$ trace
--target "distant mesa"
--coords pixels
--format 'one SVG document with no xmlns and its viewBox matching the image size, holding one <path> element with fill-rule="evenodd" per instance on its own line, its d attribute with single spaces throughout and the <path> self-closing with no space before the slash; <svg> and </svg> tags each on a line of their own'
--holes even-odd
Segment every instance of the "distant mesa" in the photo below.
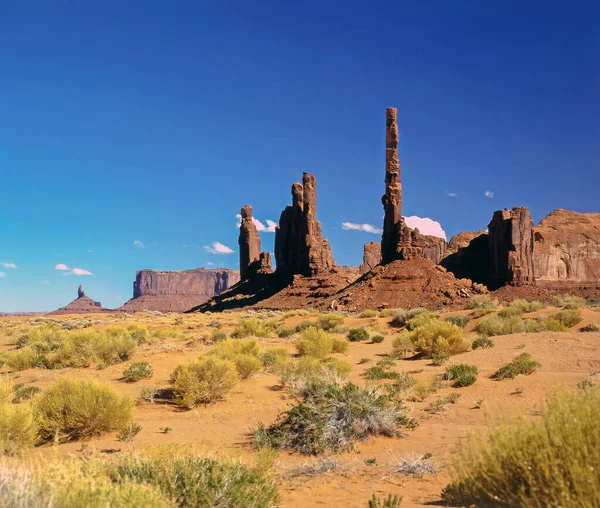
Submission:
<svg viewBox="0 0 600 508">
<path fill-rule="evenodd" d="M 81 285 L 78 287 L 78 297 L 66 306 L 49 313 L 50 315 L 71 314 L 78 314 L 91 313 L 106 312 L 110 310 L 102 307 L 101 303 L 93 300 L 86 296 Z"/>
</svg>

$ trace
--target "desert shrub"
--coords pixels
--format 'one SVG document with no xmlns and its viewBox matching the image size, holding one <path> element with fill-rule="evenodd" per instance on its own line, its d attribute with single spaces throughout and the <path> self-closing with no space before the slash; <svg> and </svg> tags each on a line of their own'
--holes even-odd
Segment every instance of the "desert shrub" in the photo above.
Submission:
<svg viewBox="0 0 600 508">
<path fill-rule="evenodd" d="M 364 328 L 360 327 L 361 328 L 355 328 L 350 330 L 348 333 L 347 337 L 350 342 L 356 342 L 360 341 L 367 340 L 369 339 L 369 335 L 368 331 Z"/>
<path fill-rule="evenodd" d="M 525 331 L 530 333 L 546 331 L 553 332 L 558 332 L 567 330 L 566 326 L 552 316 L 541 316 L 536 318 L 527 320 L 525 323 Z"/>
<path fill-rule="evenodd" d="M 394 371 L 393 371 L 381 366 L 376 365 L 370 368 L 365 371 L 365 377 L 371 380 L 392 379 L 396 379 L 400 374 Z"/>
<path fill-rule="evenodd" d="M 477 309 L 493 309 L 497 308 L 499 304 L 497 299 L 493 299 L 487 294 L 483 294 L 479 295 L 474 295 L 470 297 L 468 308 L 472 310 Z"/>
<path fill-rule="evenodd" d="M 0 401 L 0 456 L 5 455 L 16 455 L 26 448 L 34 445 L 37 440 L 37 428 L 31 406 L 27 405 L 18 405 Z"/>
<path fill-rule="evenodd" d="M 597 423 L 600 416 L 600 389 L 577 393 L 557 392 L 549 397 L 547 407 L 540 420 L 530 421 L 522 419 L 514 423 L 497 426 L 484 434 L 473 434 L 458 447 L 454 454 L 454 480 L 443 492 L 443 499 L 452 505 L 463 506 L 564 506 L 591 507 L 600 505 L 600 490 L 598 486 L 598 472 L 600 468 L 600 434 L 597 430 Z"/>
<path fill-rule="evenodd" d="M 406 328 L 409 330 L 414 330 L 419 327 L 428 325 L 432 321 L 439 320 L 439 314 L 431 312 L 422 313 L 410 319 L 406 324 Z"/>
<path fill-rule="evenodd" d="M 525 329 L 525 324 L 519 316 L 510 316 L 505 318 L 495 315 L 484 319 L 476 326 L 476 331 L 482 335 L 487 336 L 496 336 L 505 335 L 523 332 Z"/>
<path fill-rule="evenodd" d="M 317 321 L 317 327 L 323 329 L 321 330 L 330 331 L 343 324 L 344 322 L 344 318 L 341 314 L 329 313 L 324 315 L 320 315 Z"/>
<path fill-rule="evenodd" d="M 29 385 L 31 386 L 14 386 L 14 397 L 12 401 L 15 405 L 25 400 L 29 400 L 42 391 L 38 386 Z"/>
<path fill-rule="evenodd" d="M 332 338 L 331 336 L 332 349 L 332 353 L 345 353 L 348 351 L 349 345 L 348 340 L 347 340 L 343 337 L 339 337 L 333 336 Z"/>
<path fill-rule="evenodd" d="M 122 376 L 124 381 L 129 382 L 136 382 L 142 379 L 148 379 L 152 377 L 153 373 L 153 368 L 149 363 L 144 361 L 145 362 L 136 362 L 132 364 L 123 371 Z"/>
<path fill-rule="evenodd" d="M 273 448 L 297 451 L 303 454 L 315 455 L 330 450 L 336 452 L 352 449 L 357 441 L 364 441 L 371 436 L 380 435 L 393 436 L 397 434 L 399 422 L 406 418 L 403 408 L 390 402 L 386 396 L 381 395 L 376 387 L 363 388 L 349 382 L 343 385 L 316 383 L 306 389 L 303 398 L 289 410 L 281 414 L 275 423 L 269 427 L 262 425 L 254 432 L 255 443 L 259 446 L 268 446 Z"/>
<path fill-rule="evenodd" d="M 316 383 L 327 383 L 336 382 L 344 378 L 350 372 L 351 368 L 350 364 L 346 361 L 332 358 L 319 359 L 309 356 L 301 358 L 296 362 L 290 364 L 280 371 L 280 382 L 283 387 L 294 388 L 300 392 L 307 386 Z"/>
<path fill-rule="evenodd" d="M 371 309 L 365 309 L 360 313 L 359 317 L 364 318 L 374 318 L 378 317 L 379 313 L 375 310 Z"/>
<path fill-rule="evenodd" d="M 241 339 L 235 340 L 231 339 L 220 342 L 213 347 L 207 354 L 226 360 L 234 361 L 237 356 L 242 355 L 249 355 L 259 357 L 260 355 L 260 347 L 257 340 L 253 338 L 248 339 Z"/>
<path fill-rule="evenodd" d="M 286 326 L 282 326 L 277 329 L 277 334 L 279 338 L 287 338 L 291 336 L 295 333 L 296 333 L 296 329 L 294 327 Z"/>
<path fill-rule="evenodd" d="M 265 369 L 270 372 L 277 372 L 288 365 L 291 360 L 291 355 L 285 348 L 279 347 L 275 347 L 273 348 L 268 348 L 263 352 L 262 357 L 262 362 Z"/>
<path fill-rule="evenodd" d="M 48 358 L 42 353 L 37 352 L 31 347 L 27 346 L 17 351 L 11 352 L 6 357 L 6 365 L 14 371 L 20 371 L 37 367 L 46 367 L 48 364 Z"/>
<path fill-rule="evenodd" d="M 145 402 L 153 403 L 156 396 L 160 393 L 160 389 L 156 386 L 149 386 L 147 387 L 143 387 L 140 392 L 138 403 L 142 401 Z"/>
<path fill-rule="evenodd" d="M 249 354 L 240 354 L 234 359 L 234 363 L 238 373 L 241 379 L 247 379 L 255 375 L 262 370 L 262 364 L 261 360 L 257 357 Z"/>
<path fill-rule="evenodd" d="M 294 344 L 298 353 L 304 356 L 311 356 L 315 358 L 324 358 L 332 353 L 333 345 L 332 339 L 325 331 L 312 327 L 310 327 L 303 331 L 301 337 L 295 340 Z"/>
<path fill-rule="evenodd" d="M 489 309 L 483 308 L 485 309 L 476 309 L 471 312 L 470 317 L 474 319 L 477 319 L 482 317 L 486 315 L 492 314 L 495 310 L 496 309 L 488 308 Z"/>
<path fill-rule="evenodd" d="M 503 308 L 498 312 L 498 316 L 502 318 L 506 318 L 514 316 L 521 316 L 524 312 L 520 307 L 510 306 Z"/>
<path fill-rule="evenodd" d="M 0 379 L 0 404 L 5 404 L 10 403 L 13 397 L 14 387 L 12 382 L 7 377 L 1 376 Z"/>
<path fill-rule="evenodd" d="M 581 332 L 600 332 L 600 326 L 595 323 L 590 323 L 588 324 L 583 326 L 578 330 Z"/>
<path fill-rule="evenodd" d="M 142 345 L 146 343 L 150 340 L 150 335 L 148 330 L 146 326 L 141 325 L 134 323 L 128 325 L 126 329 L 131 338 L 139 345 Z"/>
<path fill-rule="evenodd" d="M 448 411 L 451 405 L 456 403 L 460 397 L 460 393 L 452 393 L 443 397 L 439 397 L 428 405 L 424 410 L 428 412 L 434 414 L 442 414 Z"/>
<path fill-rule="evenodd" d="M 238 462 L 222 461 L 211 458 L 200 458 L 185 452 L 173 453 L 170 449 L 159 450 L 141 455 L 128 455 L 117 460 L 108 467 L 107 475 L 118 484 L 125 482 L 150 486 L 159 490 L 177 507 L 246 507 L 267 508 L 279 504 L 276 483 L 267 476 Z"/>
<path fill-rule="evenodd" d="M 392 399 L 401 399 L 401 395 L 415 386 L 416 382 L 417 382 L 415 378 L 409 374 L 405 372 L 397 372 L 392 382 L 384 385 L 384 389 L 388 396 Z"/>
<path fill-rule="evenodd" d="M 413 342 L 409 333 L 402 332 L 395 336 L 392 343 L 393 349 L 392 354 L 396 357 L 400 358 L 404 357 L 411 352 L 415 351 L 415 346 Z"/>
<path fill-rule="evenodd" d="M 225 341 L 227 338 L 227 333 L 221 330 L 217 329 L 212 332 L 210 336 L 211 340 L 215 343 Z"/>
<path fill-rule="evenodd" d="M 393 317 L 394 313 L 398 310 L 394 309 L 384 309 L 379 312 L 379 317 L 384 318 L 389 317 Z M 402 309 L 397 309 L 400 310 Z"/>
<path fill-rule="evenodd" d="M 471 319 L 469 316 L 465 315 L 455 315 L 457 316 L 452 316 L 447 318 L 446 321 L 448 321 L 462 328 L 463 328 L 468 324 Z"/>
<path fill-rule="evenodd" d="M 203 403 L 209 403 L 224 398 L 237 383 L 239 378 L 235 364 L 230 361 L 207 355 L 195 362 L 191 362 L 179 365 L 174 371 L 171 377 L 176 402 L 181 406 L 191 408 Z"/>
<path fill-rule="evenodd" d="M 77 380 L 65 378 L 58 380 L 50 387 L 45 390 L 37 400 L 35 407 L 35 414 L 39 429 L 39 436 L 42 441 L 54 440 L 63 442 L 100 435 L 121 428 L 131 420 L 133 412 L 134 401 L 128 397 L 121 396 L 109 385 L 105 385 L 89 380 Z"/>
<path fill-rule="evenodd" d="M 476 366 L 465 364 L 455 364 L 457 365 L 452 365 L 446 368 L 445 377 L 448 380 L 452 380 L 455 382 L 455 386 L 460 387 L 465 387 L 473 384 L 477 379 L 478 370 Z"/>
<path fill-rule="evenodd" d="M 573 295 L 567 294 L 562 295 L 557 295 L 553 297 L 552 302 L 553 306 L 569 309 L 575 309 L 580 308 L 586 306 L 586 301 L 584 298 Z"/>
<path fill-rule="evenodd" d="M 477 337 L 473 342 L 471 347 L 474 350 L 478 349 L 491 348 L 495 346 L 493 340 L 488 337 Z"/>
<path fill-rule="evenodd" d="M 508 364 L 497 370 L 492 377 L 499 379 L 512 379 L 520 374 L 529 375 L 536 371 L 541 366 L 537 361 L 533 360 L 529 353 L 521 353 Z"/>
<path fill-rule="evenodd" d="M 322 361 L 325 366 L 327 370 L 328 369 L 333 373 L 341 378 L 344 378 L 351 372 L 352 368 L 351 364 L 346 360 L 335 358 L 328 358 Z"/>
<path fill-rule="evenodd" d="M 312 322 L 313 321 L 304 320 L 296 325 L 295 329 L 295 333 L 300 333 L 307 329 L 312 327 L 316 327 L 316 323 Z"/>
<path fill-rule="evenodd" d="M 575 309 L 564 309 L 551 316 L 558 321 L 566 327 L 569 328 L 579 323 L 584 319 L 580 311 Z"/>
<path fill-rule="evenodd" d="M 523 313 L 537 312 L 543 308 L 542 302 L 536 300 L 532 301 L 528 301 L 524 299 L 516 299 L 509 303 L 509 308 L 515 308 L 519 309 Z"/>
<path fill-rule="evenodd" d="M 232 338 L 259 337 L 267 337 L 271 331 L 269 326 L 265 323 L 257 319 L 240 319 L 236 325 L 231 335 Z"/>
<path fill-rule="evenodd" d="M 372 343 L 382 343 L 385 339 L 386 338 L 382 335 L 376 335 L 371 338 Z"/>
<path fill-rule="evenodd" d="M 401 504 L 403 498 L 396 495 L 388 494 L 388 496 L 380 500 L 376 494 L 373 494 L 372 498 L 368 502 L 368 508 L 399 508 Z"/>
<path fill-rule="evenodd" d="M 415 308 L 407 310 L 399 309 L 393 311 L 393 316 L 390 324 L 395 327 L 404 327 L 408 322 L 410 320 L 421 314 L 429 313 L 428 309 L 424 308 Z"/>
<path fill-rule="evenodd" d="M 176 326 L 170 325 L 169 326 L 158 328 L 152 331 L 151 335 L 150 340 L 164 340 L 170 338 L 182 338 L 186 337 L 186 332 Z"/>
<path fill-rule="evenodd" d="M 440 366 L 448 362 L 450 358 L 449 354 L 444 353 L 440 353 L 432 356 L 432 362 L 434 366 Z"/>
<path fill-rule="evenodd" d="M 404 339 L 399 337 L 406 336 L 412 343 L 415 351 L 421 354 L 427 358 L 431 358 L 436 355 L 445 353 L 451 355 L 457 354 L 467 351 L 469 344 L 464 340 L 462 329 L 454 324 L 437 320 L 431 320 L 426 324 L 418 327 L 412 331 L 405 331 L 398 337 L 394 340 L 394 351 L 402 343 Z"/>
</svg>

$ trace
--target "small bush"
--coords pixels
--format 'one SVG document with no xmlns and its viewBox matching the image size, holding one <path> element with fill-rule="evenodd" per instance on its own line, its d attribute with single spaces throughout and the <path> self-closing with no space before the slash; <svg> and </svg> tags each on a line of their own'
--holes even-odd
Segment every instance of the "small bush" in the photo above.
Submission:
<svg viewBox="0 0 600 508">
<path fill-rule="evenodd" d="M 401 504 L 403 498 L 396 495 L 388 494 L 388 496 L 380 500 L 376 494 L 373 494 L 372 498 L 368 502 L 368 508 L 399 508 Z"/>
<path fill-rule="evenodd" d="M 478 370 L 476 366 L 464 364 L 456 364 L 446 368 L 445 376 L 447 380 L 452 380 L 455 382 L 455 386 L 460 387 L 465 387 L 473 384 L 477 380 Z"/>
<path fill-rule="evenodd" d="M 356 441 L 363 441 L 374 435 L 393 436 L 397 434 L 399 424 L 406 416 L 403 409 L 398 406 L 390 404 L 388 398 L 379 394 L 375 387 L 361 388 L 351 382 L 344 385 L 328 384 L 316 384 L 307 388 L 301 401 L 280 416 L 274 424 L 269 427 L 262 425 L 254 432 L 255 443 L 259 446 L 267 446 L 277 449 L 285 449 L 312 455 L 320 454 L 328 450 L 339 452 L 353 448 Z"/>
<path fill-rule="evenodd" d="M 203 403 L 209 403 L 224 398 L 237 383 L 239 378 L 235 364 L 227 360 L 209 356 L 205 356 L 198 361 L 179 365 L 173 373 L 171 378 L 176 402 L 183 407 L 192 408 Z"/>
<path fill-rule="evenodd" d="M 402 394 L 410 389 L 415 386 L 417 382 L 415 378 L 409 374 L 405 372 L 397 372 L 392 382 L 384 385 L 384 389 L 388 395 L 392 399 L 400 399 Z"/>
<path fill-rule="evenodd" d="M 440 366 L 448 362 L 450 358 L 449 354 L 444 353 L 440 353 L 440 354 L 433 355 L 432 360 L 433 365 L 436 366 Z"/>
<path fill-rule="evenodd" d="M 525 324 L 519 316 L 512 316 L 504 318 L 496 315 L 484 319 L 477 325 L 476 330 L 479 333 L 485 336 L 496 336 L 505 335 L 523 332 L 525 329 Z"/>
<path fill-rule="evenodd" d="M 484 294 L 480 295 L 475 295 L 470 298 L 468 308 L 472 310 L 477 309 L 493 309 L 497 308 L 499 304 L 497 299 L 492 299 L 488 294 Z"/>
<path fill-rule="evenodd" d="M 318 317 L 317 324 L 318 328 L 326 331 L 330 331 L 343 324 L 344 322 L 344 318 L 342 315 L 333 313 L 322 315 Z"/>
<path fill-rule="evenodd" d="M 416 308 L 407 310 L 400 309 L 393 311 L 393 317 L 390 324 L 395 327 L 403 327 L 412 319 L 421 314 L 429 313 L 428 309 L 424 308 Z"/>
<path fill-rule="evenodd" d="M 241 319 L 236 325 L 231 335 L 232 338 L 259 337 L 267 337 L 271 330 L 265 323 L 257 319 Z"/>
<path fill-rule="evenodd" d="M 429 404 L 424 410 L 428 412 L 434 414 L 442 414 L 448 411 L 451 405 L 456 403 L 460 397 L 460 393 L 451 393 L 451 394 L 438 398 L 434 401 Z"/>
<path fill-rule="evenodd" d="M 404 357 L 415 350 L 415 346 L 411 338 L 411 334 L 403 332 L 399 334 L 394 338 L 392 343 L 393 347 L 393 355 L 400 358 Z"/>
<path fill-rule="evenodd" d="M 447 318 L 446 321 L 448 321 L 460 327 L 460 328 L 464 328 L 470 321 L 472 319 L 468 316 L 466 315 L 455 315 L 457 316 L 452 316 Z"/>
<path fill-rule="evenodd" d="M 583 316 L 579 310 L 568 309 L 564 309 L 553 315 L 552 317 L 558 321 L 566 327 L 569 328 L 579 323 L 583 320 Z"/>
<path fill-rule="evenodd" d="M 343 379 L 351 372 L 352 368 L 351 364 L 347 361 L 342 359 L 334 358 L 328 358 L 322 361 L 327 368 L 336 375 Z"/>
<path fill-rule="evenodd" d="M 7 455 L 16 455 L 25 449 L 34 445 L 37 440 L 37 428 L 32 410 L 29 405 L 15 405 L 7 402 L 3 404 L 0 400 L 0 456 Z"/>
<path fill-rule="evenodd" d="M 36 419 L 39 427 L 39 436 L 42 441 L 55 440 L 61 442 L 70 441 L 82 438 L 87 438 L 116 430 L 130 422 L 132 418 L 134 402 L 129 397 L 121 396 L 109 385 L 105 385 L 89 380 L 76 380 L 65 378 L 58 380 L 50 387 L 45 390 L 38 399 L 35 408 Z"/>
<path fill-rule="evenodd" d="M 382 335 L 376 335 L 371 338 L 372 343 L 382 343 L 385 339 L 386 338 Z"/>
<path fill-rule="evenodd" d="M 24 400 L 28 400 L 32 398 L 37 394 L 41 392 L 40 388 L 36 386 L 31 385 L 26 387 L 22 386 L 15 386 L 13 402 L 15 404 L 21 403 Z"/>
<path fill-rule="evenodd" d="M 586 306 L 586 301 L 584 298 L 573 295 L 568 294 L 553 296 L 552 303 L 554 306 L 569 309 L 575 309 L 580 308 Z"/>
<path fill-rule="evenodd" d="M 531 355 L 528 353 L 521 353 L 508 364 L 502 367 L 494 373 L 493 377 L 497 379 L 512 379 L 520 374 L 529 375 L 536 371 L 541 366 L 538 362 L 532 359 Z"/>
<path fill-rule="evenodd" d="M 247 379 L 255 375 L 261 371 L 262 367 L 262 363 L 260 359 L 255 356 L 248 354 L 240 354 L 234 359 L 234 363 L 236 367 L 238 373 L 241 379 Z"/>
<path fill-rule="evenodd" d="M 513 306 L 509 306 L 502 309 L 498 312 L 498 316 L 502 318 L 506 318 L 514 316 L 521 316 L 524 312 L 521 308 Z"/>
<path fill-rule="evenodd" d="M 294 343 L 297 351 L 300 355 L 307 356 L 311 356 L 315 358 L 324 358 L 331 354 L 333 350 L 333 340 L 325 331 L 310 327 L 302 332 L 302 337 L 298 338 Z"/>
<path fill-rule="evenodd" d="M 431 312 L 422 313 L 412 318 L 407 322 L 406 327 L 409 330 L 414 330 L 422 326 L 426 326 L 432 321 L 439 319 L 439 314 Z"/>
<path fill-rule="evenodd" d="M 538 301 L 528 301 L 524 299 L 516 299 L 509 304 L 509 307 L 519 309 L 523 313 L 537 312 L 543 308 L 542 302 Z"/>
<path fill-rule="evenodd" d="M 135 362 L 125 369 L 122 374 L 123 380 L 127 382 L 136 382 L 142 379 L 150 379 L 153 374 L 153 369 L 151 365 L 147 362 Z"/>
<path fill-rule="evenodd" d="M 598 486 L 598 472 L 600 468 L 600 434 L 597 427 L 600 416 L 600 390 L 589 390 L 579 393 L 556 392 L 549 397 L 547 407 L 540 420 L 531 421 L 522 419 L 515 423 L 501 425 L 484 434 L 474 433 L 464 440 L 454 454 L 453 482 L 443 491 L 443 499 L 452 506 L 516 506 L 539 507 L 552 506 L 585 507 L 600 506 L 600 490 Z"/>
<path fill-rule="evenodd" d="M 578 330 L 581 332 L 600 332 L 600 326 L 594 323 L 590 323 L 588 324 L 583 326 Z"/>
<path fill-rule="evenodd" d="M 357 342 L 367 340 L 369 339 L 369 334 L 366 329 L 361 327 L 362 328 L 357 328 L 351 329 L 348 333 L 347 337 L 350 342 Z"/>
<path fill-rule="evenodd" d="M 431 358 L 436 355 L 441 354 L 445 354 L 452 355 L 464 352 L 468 349 L 469 343 L 464 340 L 462 329 L 452 323 L 435 320 L 431 320 L 426 324 L 418 327 L 412 331 L 404 331 L 400 336 L 404 335 L 413 343 L 415 351 L 421 354 L 427 358 Z M 394 350 L 397 351 L 397 346 L 401 345 L 403 341 L 402 337 L 394 339 Z"/>
<path fill-rule="evenodd" d="M 367 309 L 363 311 L 362 311 L 359 317 L 364 318 L 375 318 L 379 316 L 379 313 L 375 310 L 371 309 Z"/>
<path fill-rule="evenodd" d="M 495 346 L 495 344 L 491 338 L 487 337 L 478 337 L 473 341 L 472 345 L 472 349 L 474 350 L 478 349 L 491 348 Z"/>
<path fill-rule="evenodd" d="M 365 371 L 365 377 L 371 380 L 392 379 L 396 379 L 399 375 L 399 373 L 392 371 L 380 366 L 373 366 Z"/>
<path fill-rule="evenodd" d="M 332 346 L 332 353 L 346 353 L 349 347 L 349 345 L 348 340 L 342 337 L 335 337 L 335 336 L 331 338 Z"/>
<path fill-rule="evenodd" d="M 527 320 L 525 323 L 525 331 L 530 333 L 546 331 L 551 332 L 557 332 L 566 331 L 567 329 L 564 324 L 559 321 L 552 316 L 549 317 L 545 316 L 541 316 L 534 319 Z"/>
<path fill-rule="evenodd" d="M 214 342 L 215 343 L 224 341 L 227 339 L 227 335 L 224 331 L 216 329 L 212 332 L 210 336 L 213 343 Z"/>
<path fill-rule="evenodd" d="M 277 330 L 277 334 L 279 338 L 286 338 L 291 337 L 295 332 L 296 334 L 296 329 L 293 327 L 286 326 L 282 326 Z"/>
<path fill-rule="evenodd" d="M 285 348 L 279 347 L 266 349 L 262 355 L 262 359 L 263 365 L 266 370 L 270 372 L 277 372 L 286 367 L 290 363 L 291 359 L 291 355 Z"/>
</svg>

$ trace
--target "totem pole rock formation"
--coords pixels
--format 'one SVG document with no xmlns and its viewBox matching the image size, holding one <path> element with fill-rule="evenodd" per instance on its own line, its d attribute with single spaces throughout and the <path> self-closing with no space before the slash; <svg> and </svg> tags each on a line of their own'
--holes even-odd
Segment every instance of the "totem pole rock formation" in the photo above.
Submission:
<svg viewBox="0 0 600 508">
<path fill-rule="evenodd" d="M 238 242 L 239 246 L 240 268 L 240 276 L 242 280 L 247 278 L 249 269 L 254 268 L 256 263 L 258 263 L 260 254 L 260 237 L 255 224 L 254 225 L 252 214 L 252 207 L 247 204 L 241 210 L 241 222 Z"/>
<path fill-rule="evenodd" d="M 388 263 L 398 258 L 397 249 L 401 227 L 402 219 L 402 198 L 401 169 L 398 150 L 399 134 L 396 120 L 397 116 L 397 108 L 388 108 L 386 111 L 386 168 L 385 183 L 386 189 L 385 194 L 382 198 L 382 202 L 384 209 L 384 222 L 381 246 L 382 262 Z"/>
<path fill-rule="evenodd" d="M 78 298 L 81 298 L 85 296 L 85 293 L 82 287 L 82 285 L 80 285 L 78 289 Z"/>
<path fill-rule="evenodd" d="M 376 242 L 369 242 L 364 245 L 363 258 L 363 262 L 359 268 L 359 273 L 362 274 L 369 272 L 371 270 L 381 262 L 381 245 Z"/>
<path fill-rule="evenodd" d="M 316 179 L 312 174 L 303 173 L 303 183 L 294 183 L 292 187 L 292 205 L 285 208 L 280 217 L 279 225 L 276 229 L 275 236 L 275 244 L 276 272 L 281 275 L 290 276 L 297 274 L 312 276 L 329 271 L 335 267 L 329 243 L 322 235 L 321 224 L 316 218 Z"/>
<path fill-rule="evenodd" d="M 507 283 L 515 285 L 531 284 L 535 282 L 533 261 L 534 243 L 533 221 L 527 207 L 516 207 L 511 210 L 505 209 L 494 212 L 492 219 L 488 226 L 490 254 L 490 277 L 492 285 L 502 285 Z"/>
</svg>

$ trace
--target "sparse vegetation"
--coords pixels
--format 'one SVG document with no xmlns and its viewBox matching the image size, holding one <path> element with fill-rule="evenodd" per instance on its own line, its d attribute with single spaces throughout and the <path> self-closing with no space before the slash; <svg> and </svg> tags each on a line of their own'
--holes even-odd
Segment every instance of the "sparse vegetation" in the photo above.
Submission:
<svg viewBox="0 0 600 508">
<path fill-rule="evenodd" d="M 461 328 L 451 323 L 437 320 L 431 320 L 411 331 L 405 331 L 395 338 L 393 344 L 395 354 L 402 354 L 402 350 L 405 346 L 408 338 L 412 343 L 414 350 L 428 358 L 441 354 L 455 355 L 466 351 L 469 346 L 468 342 L 464 340 L 463 333 Z"/>
<path fill-rule="evenodd" d="M 520 316 L 516 316 L 502 317 L 498 315 L 494 315 L 484 319 L 477 325 L 476 330 L 479 333 L 484 336 L 497 336 L 518 333 L 525 331 L 525 325 Z"/>
<path fill-rule="evenodd" d="M 150 379 L 153 374 L 153 369 L 151 365 L 147 362 L 135 362 L 125 369 L 122 374 L 123 380 L 127 382 L 136 382 L 142 379 Z"/>
<path fill-rule="evenodd" d="M 440 353 L 432 356 L 432 364 L 435 366 L 440 366 L 446 363 L 450 360 L 450 356 L 448 354 L 444 353 Z"/>
<path fill-rule="evenodd" d="M 381 501 L 375 493 L 372 497 L 368 502 L 368 508 L 399 508 L 401 504 L 403 498 L 396 495 L 389 494 Z"/>
<path fill-rule="evenodd" d="M 272 331 L 270 327 L 263 321 L 256 319 L 246 319 L 242 318 L 237 323 L 231 335 L 232 338 L 261 337 L 267 337 Z"/>
<path fill-rule="evenodd" d="M 583 326 L 578 330 L 581 332 L 600 332 L 600 326 L 594 323 L 590 323 L 588 324 Z"/>
<path fill-rule="evenodd" d="M 411 455 L 402 459 L 394 466 L 393 471 L 395 473 L 399 473 L 408 476 L 422 477 L 426 474 L 437 474 L 437 469 L 434 464 L 432 464 L 426 456 Z"/>
<path fill-rule="evenodd" d="M 446 368 L 445 377 L 448 380 L 453 380 L 456 387 L 465 387 L 473 384 L 477 380 L 478 370 L 475 365 L 461 364 L 456 364 Z"/>
<path fill-rule="evenodd" d="M 583 320 L 583 316 L 579 310 L 567 308 L 560 311 L 553 315 L 553 318 L 557 320 L 566 327 L 569 328 L 579 323 Z"/>
<path fill-rule="evenodd" d="M 412 319 L 422 314 L 429 313 L 428 309 L 424 308 L 416 308 L 407 310 L 399 309 L 393 311 L 393 316 L 390 324 L 395 327 L 403 327 Z"/>
<path fill-rule="evenodd" d="M 382 343 L 385 339 L 386 338 L 382 335 L 376 335 L 371 338 L 372 343 Z"/>
<path fill-rule="evenodd" d="M 451 393 L 451 394 L 438 398 L 434 401 L 429 404 L 424 410 L 428 412 L 434 414 L 442 414 L 446 412 L 450 409 L 450 406 L 456 403 L 460 397 L 460 393 Z"/>
<path fill-rule="evenodd" d="M 537 312 L 543 308 L 543 303 L 539 301 L 535 300 L 534 301 L 530 301 L 523 299 L 516 299 L 509 303 L 509 308 L 517 308 L 523 313 Z"/>
<path fill-rule="evenodd" d="M 485 294 L 479 295 L 474 295 L 470 297 L 468 308 L 472 310 L 479 309 L 495 309 L 498 307 L 499 303 L 497 299 L 492 299 L 489 295 Z"/>
<path fill-rule="evenodd" d="M 317 327 L 323 329 L 321 330 L 330 331 L 343 324 L 344 322 L 344 318 L 342 315 L 333 313 L 322 315 L 318 317 L 317 323 Z"/>
<path fill-rule="evenodd" d="M 474 350 L 478 349 L 491 348 L 495 346 L 495 344 L 491 338 L 487 337 L 477 337 L 473 342 L 471 347 Z"/>
<path fill-rule="evenodd" d="M 369 339 L 369 334 L 366 329 L 361 327 L 362 328 L 357 328 L 351 329 L 348 333 L 347 337 L 350 342 L 357 342 L 367 340 Z"/>
<path fill-rule="evenodd" d="M 532 359 L 531 355 L 528 353 L 521 353 L 508 364 L 497 370 L 492 377 L 499 379 L 514 379 L 518 374 L 529 375 L 536 371 L 541 366 L 538 362 Z"/>
<path fill-rule="evenodd" d="M 584 298 L 569 294 L 565 294 L 563 295 L 558 295 L 554 296 L 552 300 L 552 304 L 557 307 L 561 307 L 567 309 L 577 309 L 586 306 L 586 301 Z"/>
<path fill-rule="evenodd" d="M 371 309 L 367 309 L 363 311 L 362 311 L 359 317 L 364 318 L 375 318 L 379 316 L 379 313 L 375 310 Z"/>
<path fill-rule="evenodd" d="M 464 328 L 470 321 L 471 319 L 469 316 L 465 315 L 457 315 L 446 318 L 446 321 L 450 322 L 460 327 L 460 328 Z"/>
<path fill-rule="evenodd" d="M 347 341 L 332 337 L 324 331 L 310 327 L 302 332 L 302 336 L 296 340 L 294 344 L 299 354 L 305 356 L 311 356 L 315 358 L 324 358 L 335 352 L 344 352 L 347 348 Z"/>
<path fill-rule="evenodd" d="M 600 505 L 600 490 L 598 486 L 598 472 L 600 468 L 600 434 L 597 430 L 597 423 L 600 418 L 600 390 L 589 390 L 581 393 L 556 393 L 551 396 L 541 420 L 530 421 L 524 420 L 494 428 L 487 435 L 472 434 L 468 440 L 462 443 L 454 455 L 454 480 L 443 492 L 443 499 L 452 505 L 471 506 L 564 506 L 590 507 Z"/>
</svg>

